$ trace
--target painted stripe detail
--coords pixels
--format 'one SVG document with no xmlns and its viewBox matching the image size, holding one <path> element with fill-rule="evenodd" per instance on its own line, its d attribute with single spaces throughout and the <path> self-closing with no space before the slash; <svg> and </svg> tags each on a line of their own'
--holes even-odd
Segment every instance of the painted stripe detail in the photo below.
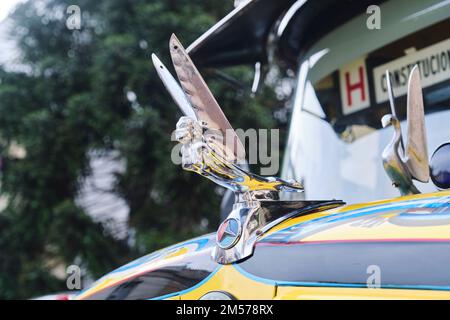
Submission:
<svg viewBox="0 0 450 320">
<path fill-rule="evenodd" d="M 344 243 L 375 243 L 398 242 L 416 243 L 431 242 L 441 243 L 444 242 L 450 242 L 450 237 L 449 239 L 445 238 L 422 238 L 392 238 L 388 239 L 353 239 L 331 240 L 324 240 L 302 241 L 278 242 L 267 242 L 257 243 L 256 246 L 286 246 L 293 245 L 316 244 Z"/>
<path fill-rule="evenodd" d="M 278 286 L 307 287 L 325 287 L 348 288 L 368 288 L 366 284 L 339 283 L 313 282 L 305 282 L 277 281 L 259 277 L 252 274 L 246 271 L 241 267 L 239 265 L 233 264 L 233 267 L 240 273 L 246 277 L 258 282 L 270 285 Z M 446 291 L 450 291 L 450 286 L 436 286 L 414 285 L 391 285 L 387 284 L 382 286 L 379 288 L 386 289 L 400 289 L 423 290 L 431 290 Z"/>
</svg>

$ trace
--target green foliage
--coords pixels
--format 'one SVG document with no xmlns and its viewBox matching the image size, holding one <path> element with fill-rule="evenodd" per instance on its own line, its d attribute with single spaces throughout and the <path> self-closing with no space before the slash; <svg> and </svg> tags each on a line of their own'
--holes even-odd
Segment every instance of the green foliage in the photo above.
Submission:
<svg viewBox="0 0 450 320">
<path fill-rule="evenodd" d="M 6 165 L 1 181 L 2 194 L 9 199 L 7 208 L 0 214 L 0 298 L 24 298 L 65 289 L 65 281 L 52 272 L 56 266 L 66 266 L 80 260 L 92 276 L 97 277 L 134 257 L 201 233 L 213 230 L 218 226 L 220 195 L 211 183 L 172 164 L 170 157 L 172 145 L 170 135 L 180 114 L 163 87 L 151 64 L 150 53 L 155 52 L 169 65 L 168 40 L 171 33 L 176 33 L 183 43 L 189 44 L 232 8 L 232 1 L 176 0 L 113 0 L 103 1 L 44 0 L 27 2 L 19 6 L 12 17 L 15 23 L 14 34 L 22 53 L 22 63 L 30 69 L 26 72 L 13 72 L 0 69 L 0 139 L 6 150 L 13 142 L 24 147 L 27 156 L 18 160 L 4 153 Z M 135 244 L 131 246 L 107 233 L 104 226 L 93 221 L 75 202 L 80 183 L 89 172 L 88 151 L 93 150 L 117 150 L 126 163 L 125 173 L 118 174 L 114 189 L 130 206 L 130 226 L 136 231 Z M 258 99 L 250 101 L 213 76 L 206 78 L 235 128 L 270 128 L 276 126 L 272 116 L 274 97 L 268 90 Z M 66 8 L 73 4 L 79 5 L 82 12 L 82 30 L 69 30 L 66 26 Z M 248 69 L 238 68 L 232 71 L 235 77 L 249 80 Z"/>
</svg>

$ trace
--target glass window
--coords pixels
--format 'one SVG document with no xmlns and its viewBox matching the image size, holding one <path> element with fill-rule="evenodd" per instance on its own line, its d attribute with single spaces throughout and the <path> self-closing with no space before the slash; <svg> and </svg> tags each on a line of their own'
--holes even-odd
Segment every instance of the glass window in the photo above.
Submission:
<svg viewBox="0 0 450 320">
<path fill-rule="evenodd" d="M 397 114 L 402 121 L 406 118 L 406 96 L 408 77 L 411 69 L 416 63 L 420 70 L 424 96 L 425 112 L 429 113 L 450 109 L 450 33 L 450 18 L 420 30 L 365 54 L 339 67 L 313 83 L 314 90 L 325 114 L 325 118 L 332 126 L 337 135 L 346 142 L 351 142 L 369 133 L 381 128 L 381 119 L 384 114 L 391 113 L 387 97 L 386 83 L 384 71 L 388 68 L 390 72 L 396 98 Z M 333 59 L 333 53 L 325 55 L 323 59 Z M 305 107 L 310 101 L 305 101 Z"/>
<path fill-rule="evenodd" d="M 186 265 L 180 265 L 158 269 L 132 278 L 103 290 L 86 298 L 86 300 L 135 300 L 150 299 L 185 290 L 192 287 L 204 279 L 211 274 L 212 269 L 200 270 L 191 269 Z"/>
<path fill-rule="evenodd" d="M 136 274 L 130 273 L 130 276 L 124 276 L 124 279 L 93 294 L 83 298 L 86 300 L 133 300 L 150 299 L 168 295 L 175 295 L 181 291 L 189 289 L 200 283 L 208 277 L 219 266 L 211 257 L 211 246 L 214 242 L 212 240 L 215 235 L 209 235 L 206 237 L 195 239 L 189 242 L 162 250 L 151 255 L 146 256 L 120 268 L 113 272 L 122 272 L 129 268 L 138 267 L 142 263 L 159 263 L 159 267 L 155 267 L 151 270 L 151 264 L 147 270 Z M 177 251 L 194 250 L 183 254 L 179 259 L 163 261 L 168 257 L 169 260 Z M 207 239 L 206 246 L 203 245 Z"/>
</svg>

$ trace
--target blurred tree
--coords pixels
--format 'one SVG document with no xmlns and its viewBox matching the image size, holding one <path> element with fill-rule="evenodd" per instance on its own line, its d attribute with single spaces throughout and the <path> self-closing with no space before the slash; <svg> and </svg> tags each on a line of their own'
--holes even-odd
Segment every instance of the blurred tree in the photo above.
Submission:
<svg viewBox="0 0 450 320">
<path fill-rule="evenodd" d="M 216 228 L 218 223 L 220 195 L 210 182 L 190 173 L 184 172 L 170 161 L 171 147 L 170 135 L 180 114 L 163 87 L 151 63 L 150 54 L 155 51 L 169 66 L 168 41 L 171 33 L 176 33 L 186 46 L 232 9 L 232 1 L 176 0 L 116 0 L 100 1 L 78 0 L 34 0 L 20 5 L 13 14 L 14 34 L 22 54 L 21 63 L 26 66 L 25 72 L 0 71 L 0 135 L 5 151 L 15 142 L 26 150 L 25 158 L 15 158 L 4 153 L 5 170 L 2 179 L 2 194 L 8 197 L 8 206 L 0 215 L 0 298 L 26 298 L 36 295 L 65 289 L 65 281 L 52 273 L 55 265 L 69 265 L 78 259 L 95 278 L 135 256 Z M 117 174 L 116 191 L 130 207 L 130 226 L 136 231 L 134 245 L 116 239 L 99 223 L 95 223 L 76 203 L 75 199 L 81 183 L 89 172 L 88 151 L 93 150 L 117 150 L 126 163 L 125 172 Z M 266 90 L 258 99 L 250 101 L 213 77 L 207 77 L 208 82 L 235 128 L 270 128 L 277 126 L 271 114 L 278 105 L 272 93 Z M 80 31 L 66 28 L 67 7 L 74 4 L 80 7 L 82 15 Z M 251 76 L 244 67 L 232 70 L 237 79 L 250 80 Z"/>
</svg>

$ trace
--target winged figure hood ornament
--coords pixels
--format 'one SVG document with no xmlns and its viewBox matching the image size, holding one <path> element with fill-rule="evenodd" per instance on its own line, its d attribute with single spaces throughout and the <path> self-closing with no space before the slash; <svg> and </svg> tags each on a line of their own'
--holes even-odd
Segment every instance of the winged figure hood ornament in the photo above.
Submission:
<svg viewBox="0 0 450 320">
<path fill-rule="evenodd" d="M 408 82 L 407 103 L 407 119 L 408 127 L 406 147 L 405 147 L 402 134 L 400 122 L 397 116 L 394 101 L 394 96 L 389 71 L 386 71 L 386 77 L 391 113 L 386 115 L 382 119 L 383 128 L 392 125 L 394 128 L 394 136 L 382 153 L 383 165 L 394 186 L 399 190 L 402 195 L 408 195 L 420 193 L 414 184 L 413 179 L 423 182 L 428 182 L 430 177 L 428 159 L 428 154 L 426 138 L 424 109 L 419 69 L 416 64 L 411 71 Z"/>
<path fill-rule="evenodd" d="M 206 123 L 209 129 L 218 130 L 225 139 L 225 145 L 232 150 L 226 150 L 230 160 L 241 162 L 245 159 L 245 150 L 235 131 L 231 126 L 228 120 L 197 69 L 176 36 L 172 35 L 170 39 L 170 52 L 174 67 L 182 87 L 192 103 L 192 106 L 198 116 L 198 119 Z"/>
<path fill-rule="evenodd" d="M 303 191 L 302 185 L 295 181 L 288 181 L 275 177 L 263 177 L 244 170 L 240 165 L 245 163 L 245 150 L 242 143 L 186 51 L 176 36 L 172 35 L 169 42 L 171 57 L 180 85 L 154 53 L 152 59 L 159 76 L 174 100 L 184 114 L 177 123 L 175 133 L 175 139 L 182 144 L 181 148 L 182 164 L 183 169 L 195 172 L 234 192 L 235 196 L 235 202 L 233 208 L 228 217 L 221 225 L 217 233 L 217 244 L 212 256 L 218 263 L 231 263 L 245 258 L 252 255 L 257 238 L 271 227 L 294 214 L 305 214 L 309 212 L 323 210 L 342 205 L 342 201 L 333 200 L 329 201 L 302 201 L 289 203 L 283 209 L 273 206 L 274 200 L 279 200 L 279 191 L 288 191 L 299 192 Z"/>
<path fill-rule="evenodd" d="M 267 191 L 267 195 L 272 191 L 302 191 L 302 186 L 296 181 L 287 181 L 274 177 L 263 177 L 245 171 L 238 166 L 245 163 L 245 149 L 237 135 L 197 69 L 176 36 L 172 35 L 169 42 L 172 61 L 181 86 L 178 83 L 154 53 L 152 59 L 158 74 L 169 92 L 185 116 L 179 119 L 175 133 L 176 139 L 183 144 L 182 153 L 182 164 L 184 169 L 196 172 L 219 184 L 236 192 L 244 192 Z"/>
</svg>

